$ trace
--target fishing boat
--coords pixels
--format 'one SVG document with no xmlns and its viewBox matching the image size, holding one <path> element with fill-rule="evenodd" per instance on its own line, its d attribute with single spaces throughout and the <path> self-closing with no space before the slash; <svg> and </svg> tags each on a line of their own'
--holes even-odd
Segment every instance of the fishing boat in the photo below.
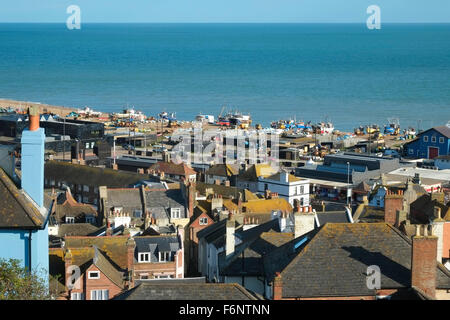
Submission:
<svg viewBox="0 0 450 320">
<path fill-rule="evenodd" d="M 385 125 L 384 130 L 384 134 L 387 135 L 397 135 L 401 132 L 400 131 L 399 119 L 395 118 L 391 118 L 387 120 L 389 121 L 388 125 Z"/>
<path fill-rule="evenodd" d="M 378 132 L 380 132 L 379 126 L 375 124 L 371 124 L 373 125 L 369 125 L 365 127 L 365 130 L 367 134 L 372 134 Z"/>
<path fill-rule="evenodd" d="M 161 119 L 171 121 L 176 121 L 176 113 L 172 112 L 173 113 L 169 113 L 165 111 L 162 112 L 157 115 L 161 118 Z"/>
<path fill-rule="evenodd" d="M 224 116 L 224 112 L 226 107 L 224 106 L 223 106 L 217 120 L 216 124 L 220 125 L 221 126 L 234 126 L 246 129 L 250 126 L 251 122 L 252 122 L 251 117 L 249 114 L 246 115 L 237 110 L 229 112 L 227 112 Z"/>
</svg>

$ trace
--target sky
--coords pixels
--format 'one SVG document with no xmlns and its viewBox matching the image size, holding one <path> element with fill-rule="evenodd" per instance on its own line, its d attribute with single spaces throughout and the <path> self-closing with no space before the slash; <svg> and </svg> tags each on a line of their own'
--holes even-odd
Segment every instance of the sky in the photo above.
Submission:
<svg viewBox="0 0 450 320">
<path fill-rule="evenodd" d="M 378 5 L 381 10 L 381 21 L 385 23 L 394 22 L 400 23 L 437 22 L 450 23 L 450 0 L 0 0 L 0 22 L 65 22 L 70 14 L 66 13 L 67 6 L 78 5 L 81 10 L 81 23 L 98 22 L 110 22 L 123 23 L 128 22 L 169 23 L 197 22 L 204 23 L 225 23 L 240 22 L 255 23 L 259 22 L 288 23 L 365 23 L 369 15 L 365 12 L 369 5 Z"/>
</svg>

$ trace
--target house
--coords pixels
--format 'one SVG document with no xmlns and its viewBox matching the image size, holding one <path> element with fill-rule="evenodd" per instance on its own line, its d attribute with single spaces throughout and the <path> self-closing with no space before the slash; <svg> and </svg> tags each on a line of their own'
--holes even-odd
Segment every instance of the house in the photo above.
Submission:
<svg viewBox="0 0 450 320">
<path fill-rule="evenodd" d="M 166 177 L 173 180 L 178 181 L 182 181 L 182 180 L 186 181 L 195 182 L 196 180 L 196 173 L 193 169 L 183 162 L 179 164 L 177 164 L 171 161 L 167 162 L 163 161 L 160 161 L 152 165 L 146 170 L 151 174 L 155 175 L 156 173 L 162 180 Z"/>
<path fill-rule="evenodd" d="M 184 278 L 184 252 L 183 239 L 184 237 L 180 227 L 178 234 L 173 236 L 168 236 L 164 235 L 160 236 L 138 236 L 133 238 L 135 243 L 134 258 L 133 279 L 145 279 Z"/>
<path fill-rule="evenodd" d="M 185 225 L 189 222 L 190 210 L 192 210 L 180 189 L 150 189 L 143 186 L 139 188 L 109 188 L 102 186 L 100 188 L 100 208 L 102 215 L 109 218 L 113 227 L 123 224 L 130 226 L 141 227 L 142 231 L 146 230 L 152 224 L 156 229 L 170 225 Z M 195 204 L 191 202 L 191 207 Z"/>
<path fill-rule="evenodd" d="M 265 221 L 258 222 L 251 218 L 247 217 L 242 218 L 242 221 L 238 221 L 238 215 L 234 214 L 230 214 L 228 218 L 215 223 L 208 227 L 198 232 L 199 245 L 198 248 L 198 264 L 199 272 L 210 281 L 221 282 L 226 280 L 226 276 L 234 281 L 237 276 L 237 273 L 224 273 L 232 262 L 244 251 L 248 249 L 250 263 L 245 258 L 240 261 L 244 261 L 244 265 L 249 267 L 255 263 L 254 258 L 260 258 L 267 251 L 252 252 L 255 250 L 248 246 L 264 232 L 287 233 L 292 233 L 292 238 L 297 238 L 315 229 L 320 223 L 317 218 L 316 213 L 311 207 L 301 207 L 298 200 L 295 203 L 295 209 L 293 214 L 289 211 L 275 211 L 271 213 Z M 249 273 L 246 279 L 242 273 L 240 283 L 248 289 L 253 290 L 262 295 L 266 289 L 261 284 L 261 280 L 265 276 L 262 274 L 258 274 L 253 273 Z M 267 237 L 276 239 L 277 236 L 270 235 Z M 322 222 L 326 222 L 327 217 L 323 217 Z M 268 247 L 273 249 L 273 245 Z M 260 240 L 263 242 L 267 240 Z"/>
<path fill-rule="evenodd" d="M 294 200 L 299 200 L 303 206 L 309 206 L 309 188 L 310 182 L 309 180 L 300 178 L 283 171 L 267 177 L 258 177 L 258 192 L 262 193 L 264 194 L 268 189 L 272 192 L 278 193 L 279 196 L 285 199 L 292 205 L 294 204 Z"/>
<path fill-rule="evenodd" d="M 45 138 L 44 129 L 39 128 L 39 119 L 38 108 L 30 107 L 28 112 L 30 120 L 29 127 L 23 130 L 21 141 L 21 181 L 14 178 L 14 165 L 4 169 L 0 168 L 0 258 L 7 259 L 19 259 L 21 264 L 29 270 L 35 270 L 46 281 L 48 280 L 49 266 L 48 249 L 49 245 L 48 234 L 48 220 L 53 205 L 53 201 L 44 196 L 44 146 Z"/>
<path fill-rule="evenodd" d="M 106 300 L 111 299 L 125 290 L 133 286 L 133 279 L 131 276 L 133 267 L 134 243 L 127 234 L 122 236 L 66 236 L 63 248 L 56 248 L 49 251 L 51 263 L 51 275 L 55 277 L 59 275 L 59 283 L 63 285 L 65 290 L 60 298 L 71 300 Z"/>
<path fill-rule="evenodd" d="M 247 169 L 243 172 L 238 175 L 236 184 L 237 188 L 242 189 L 247 189 L 253 193 L 258 192 L 259 178 L 261 177 L 263 178 L 271 176 L 277 173 L 278 170 L 274 168 L 269 164 L 253 164 Z"/>
<path fill-rule="evenodd" d="M 98 206 L 99 194 L 99 184 L 111 188 L 124 188 L 138 183 L 143 180 L 152 180 L 148 175 L 119 171 L 106 168 L 94 167 L 66 162 L 52 160 L 45 163 L 45 188 L 62 188 L 67 185 L 71 190 L 71 193 L 78 202 L 89 203 Z"/>
<path fill-rule="evenodd" d="M 403 145 L 404 155 L 408 157 L 415 158 L 420 158 L 433 159 L 439 156 L 446 156 L 450 155 L 450 126 L 439 126 L 437 127 L 431 128 L 422 132 L 417 135 L 417 138 Z"/>
<path fill-rule="evenodd" d="M 249 290 L 262 296 L 266 296 L 265 276 L 263 266 L 263 256 L 272 250 L 288 242 L 294 238 L 294 232 L 281 232 L 278 218 L 261 225 L 252 227 L 242 234 L 242 240 L 240 244 L 230 249 L 226 248 L 225 251 L 220 252 L 218 257 L 219 265 L 218 272 L 220 282 L 227 283 L 237 283 Z"/>
<path fill-rule="evenodd" d="M 57 227 L 63 224 L 85 223 L 89 223 L 95 226 L 100 226 L 102 221 L 99 218 L 97 211 L 94 207 L 90 205 L 77 202 L 73 197 L 71 193 L 70 188 L 66 188 L 66 191 L 58 195 L 56 201 L 55 210 L 50 219 L 51 221 L 51 227 L 53 231 L 49 234 L 58 233 Z"/>
<path fill-rule="evenodd" d="M 236 186 L 236 179 L 239 173 L 239 166 L 232 164 L 215 164 L 208 169 L 205 173 L 205 183 L 210 184 L 224 184 L 229 183 L 230 186 Z"/>
<path fill-rule="evenodd" d="M 268 288 L 272 293 L 270 298 L 277 300 L 355 300 L 400 299 L 408 295 L 413 290 L 417 290 L 429 299 L 449 299 L 450 273 L 442 264 L 436 263 L 437 239 L 426 227 L 420 226 L 416 234 L 411 240 L 394 227 L 386 223 L 356 223 L 352 224 L 338 223 L 327 223 L 322 227 L 282 245 L 264 256 L 264 266 Z"/>
<path fill-rule="evenodd" d="M 223 211 L 223 198 L 219 195 L 213 194 L 210 199 L 198 201 L 194 211 L 194 214 L 186 228 L 187 232 L 185 244 L 186 252 L 187 270 L 189 275 L 197 274 L 198 270 L 198 235 L 197 237 L 198 232 L 215 223 L 218 219 L 217 215 Z"/>
<path fill-rule="evenodd" d="M 211 283 L 207 283 L 196 281 L 192 281 L 189 279 L 167 279 L 163 280 L 154 280 L 142 281 L 135 287 L 116 297 L 115 300 L 185 300 L 189 301 L 204 300 L 233 300 L 237 301 L 252 300 L 257 300 L 257 298 L 238 284 Z"/>
</svg>

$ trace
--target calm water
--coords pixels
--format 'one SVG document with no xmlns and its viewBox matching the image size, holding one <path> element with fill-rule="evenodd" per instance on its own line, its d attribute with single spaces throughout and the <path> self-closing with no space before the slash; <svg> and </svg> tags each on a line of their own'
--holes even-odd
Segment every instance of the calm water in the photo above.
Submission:
<svg viewBox="0 0 450 320">
<path fill-rule="evenodd" d="M 218 114 L 223 104 L 251 113 L 255 123 L 269 124 L 271 120 L 294 117 L 298 119 L 318 121 L 328 118 L 341 130 L 351 130 L 357 125 L 372 123 L 385 124 L 388 117 L 399 117 L 402 128 L 410 125 L 416 127 L 421 119 L 421 128 L 443 124 L 450 120 L 450 24 L 408 25 L 384 24 L 381 30 L 369 30 L 362 24 L 83 24 L 81 30 L 67 30 L 64 24 L 0 24 L 0 97 L 76 107 L 90 106 L 101 111 L 120 111 L 127 103 L 151 116 L 163 111 L 175 111 L 179 119 L 191 120 L 200 112 Z"/>
</svg>

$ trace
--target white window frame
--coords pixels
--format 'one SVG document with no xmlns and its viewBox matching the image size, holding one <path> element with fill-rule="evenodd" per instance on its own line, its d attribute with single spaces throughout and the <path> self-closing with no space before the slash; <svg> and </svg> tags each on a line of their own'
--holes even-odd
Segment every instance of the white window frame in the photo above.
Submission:
<svg viewBox="0 0 450 320">
<path fill-rule="evenodd" d="M 71 300 L 84 300 L 84 293 L 80 292 L 72 292 L 71 295 Z"/>
<path fill-rule="evenodd" d="M 428 136 L 424 136 L 423 138 L 423 142 L 428 142 Z"/>
<path fill-rule="evenodd" d="M 171 218 L 174 219 L 180 219 L 181 217 L 181 208 L 171 208 Z"/>
<path fill-rule="evenodd" d="M 203 217 L 199 219 L 199 224 L 202 225 L 207 225 L 208 223 L 208 218 L 204 217 Z"/>
<path fill-rule="evenodd" d="M 158 258 L 159 262 L 170 262 L 171 260 L 171 252 L 169 251 L 162 251 L 164 252 L 159 252 L 158 254 Z"/>
<path fill-rule="evenodd" d="M 74 224 L 75 222 L 75 217 L 66 217 L 66 219 L 65 219 L 67 224 Z"/>
<path fill-rule="evenodd" d="M 88 274 L 88 279 L 100 279 L 100 271 L 89 271 Z M 94 276 L 91 274 L 95 274 L 95 273 L 99 275 L 98 276 Z"/>
<path fill-rule="evenodd" d="M 445 138 L 443 137 L 439 137 L 439 143 L 441 143 L 441 144 L 445 142 Z"/>
<path fill-rule="evenodd" d="M 431 142 L 436 143 L 437 139 L 436 140 L 436 136 L 432 136 L 431 138 Z"/>
<path fill-rule="evenodd" d="M 98 289 L 96 290 L 91 290 L 90 292 L 91 296 L 91 300 L 108 300 L 109 298 L 109 290 L 107 289 Z"/>
<path fill-rule="evenodd" d="M 138 256 L 138 262 L 143 263 L 151 262 L 150 253 L 146 252 L 142 253 L 139 253 Z"/>
</svg>

